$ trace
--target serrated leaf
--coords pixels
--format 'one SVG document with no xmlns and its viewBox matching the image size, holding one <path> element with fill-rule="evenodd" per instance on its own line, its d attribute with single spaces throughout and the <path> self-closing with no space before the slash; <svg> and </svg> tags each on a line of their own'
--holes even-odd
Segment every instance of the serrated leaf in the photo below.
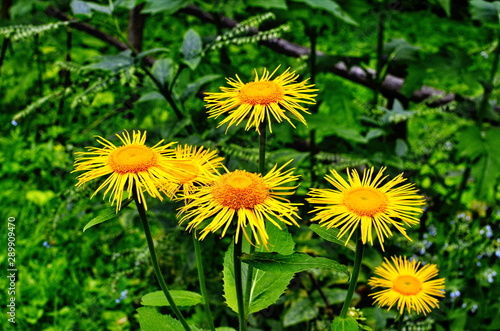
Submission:
<svg viewBox="0 0 500 331">
<path fill-rule="evenodd" d="M 346 244 L 346 243 L 345 239 L 339 239 L 337 234 L 341 231 L 337 228 L 332 228 L 328 229 L 317 224 L 312 224 L 308 227 L 317 234 L 323 239 L 330 242 L 336 243 L 340 245 L 344 246 L 353 251 L 355 251 L 356 247 L 355 243 L 351 240 Z"/>
<path fill-rule="evenodd" d="M 152 72 L 153 76 L 157 79 L 162 86 L 168 85 L 173 77 L 174 69 L 174 63 L 172 59 L 168 58 L 162 58 L 164 59 L 159 59 L 155 61 L 152 68 Z"/>
<path fill-rule="evenodd" d="M 201 38 L 197 32 L 192 29 L 190 29 L 185 33 L 183 43 L 181 47 L 181 53 L 183 62 L 186 63 L 191 70 L 195 70 L 201 60 L 202 42 Z"/>
<path fill-rule="evenodd" d="M 305 3 L 312 8 L 321 9 L 329 12 L 339 19 L 351 25 L 358 26 L 359 24 L 346 12 L 334 1 L 330 0 L 293 0 L 293 1 Z"/>
<path fill-rule="evenodd" d="M 286 0 L 249 0 L 248 3 L 249 6 L 262 7 L 260 8 L 270 9 L 274 8 L 279 9 L 284 9 L 284 10 L 288 9 L 288 7 L 286 3 Z"/>
<path fill-rule="evenodd" d="M 163 0 L 146 0 L 144 10 L 143 8 L 142 13 L 149 13 L 154 14 L 159 12 L 163 12 L 163 13 L 168 15 L 174 13 L 180 9 L 191 3 L 191 1 L 187 0 L 171 0 L 167 1 Z"/>
<path fill-rule="evenodd" d="M 250 291 L 249 308 L 249 314 L 259 311 L 268 307 L 276 302 L 286 289 L 290 281 L 293 277 L 295 273 L 289 273 L 277 274 L 257 269 L 253 269 L 252 278 L 252 287 Z M 235 285 L 233 257 L 234 244 L 232 243 L 225 254 L 223 274 L 224 296 L 228 305 L 233 311 L 238 312 Z M 285 225 L 282 231 L 271 223 L 267 222 L 266 230 L 269 236 L 269 250 L 282 254 L 293 254 L 295 244 Z M 248 264 L 242 264 L 242 278 L 246 279 L 248 271 Z M 261 246 L 255 250 L 261 252 L 266 249 Z M 246 282 L 243 282 L 243 293 L 246 293 Z"/>
<path fill-rule="evenodd" d="M 116 212 L 116 207 L 112 207 L 107 209 L 102 213 L 98 216 L 89 221 L 85 226 L 84 225 L 83 232 L 84 232 L 88 229 L 96 225 L 112 219 L 118 215 L 118 213 L 131 203 L 134 199 L 130 198 L 123 201 L 122 204 L 120 211 Z"/>
<path fill-rule="evenodd" d="M 352 317 L 350 316 L 345 317 L 347 318 L 342 318 L 338 316 L 333 320 L 332 326 L 331 324 L 332 331 L 358 331 L 358 324 L 356 320 Z"/>
<path fill-rule="evenodd" d="M 172 331 L 185 331 L 185 330 L 180 321 L 168 315 L 163 315 L 154 308 L 148 307 L 141 307 L 137 309 L 138 315 L 138 320 L 140 324 L 140 329 L 143 331 L 163 331 L 167 330 Z M 192 325 L 189 325 L 192 331 L 200 331 L 202 330 Z"/>
<path fill-rule="evenodd" d="M 298 252 L 288 255 L 284 255 L 273 252 L 256 252 L 252 254 L 243 254 L 241 258 L 242 261 L 251 265 L 255 268 L 273 273 L 295 273 L 314 268 L 323 268 L 332 269 L 339 272 L 344 272 L 348 276 L 348 271 L 347 267 L 333 260 L 322 257 L 314 257 L 307 254 Z"/>
<path fill-rule="evenodd" d="M 193 306 L 198 304 L 203 303 L 203 297 L 198 293 L 189 291 L 181 290 L 169 290 L 170 293 L 173 299 L 177 306 Z M 170 306 L 170 305 L 163 292 L 164 291 L 156 291 L 144 295 L 141 299 L 141 304 L 145 306 Z"/>
</svg>

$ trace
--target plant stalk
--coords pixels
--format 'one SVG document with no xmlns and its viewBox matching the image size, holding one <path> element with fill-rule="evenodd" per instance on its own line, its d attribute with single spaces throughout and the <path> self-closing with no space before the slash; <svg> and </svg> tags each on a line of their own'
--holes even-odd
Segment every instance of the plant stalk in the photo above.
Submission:
<svg viewBox="0 0 500 331">
<path fill-rule="evenodd" d="M 204 307 L 207 320 L 211 331 L 215 331 L 215 328 L 213 318 L 210 307 L 208 293 L 207 294 L 205 279 L 203 263 L 201 252 L 200 244 L 196 236 L 196 232 L 192 231 L 193 244 L 195 251 L 197 268 L 200 287 L 201 293 L 204 299 Z"/>
<path fill-rule="evenodd" d="M 384 22 L 380 14 L 377 20 L 378 20 L 377 48 L 377 59 L 375 77 L 376 88 L 374 89 L 374 93 L 373 106 L 376 107 L 378 103 L 378 98 L 379 94 L 380 86 L 384 77 L 383 77 L 382 73 L 383 63 L 383 54 L 384 32 Z"/>
<path fill-rule="evenodd" d="M 5 56 L 10 40 L 10 38 L 6 37 L 3 40 L 2 44 L 2 48 L 0 52 L 0 71 L 2 66 Z"/>
<path fill-rule="evenodd" d="M 235 238 L 239 241 L 234 243 L 234 248 L 233 256 L 234 272 L 235 280 L 236 292 L 238 307 L 239 331 L 247 331 L 246 322 L 246 316 L 245 312 L 244 303 L 242 283 L 242 269 L 241 271 L 242 264 L 240 258 L 242 251 L 242 238 Z"/>
<path fill-rule="evenodd" d="M 184 318 L 182 314 L 175 303 L 169 291 L 161 272 L 155 250 L 151 232 L 147 218 L 145 208 L 143 204 L 139 202 L 137 195 L 134 192 L 133 196 L 139 213 L 146 237 L 148 245 L 155 274 L 162 290 L 164 293 L 172 309 L 186 331 L 191 331 L 191 329 Z"/>
<path fill-rule="evenodd" d="M 405 313 L 406 311 L 404 310 L 402 314 L 400 314 L 399 320 L 398 327 L 397 331 L 402 331 L 404 323 L 404 319 Z"/>
<path fill-rule="evenodd" d="M 266 146 L 267 132 L 267 128 L 266 124 L 267 118 L 268 117 L 264 116 L 263 120 L 259 125 L 259 133 L 260 131 L 259 140 L 259 168 L 258 170 L 261 175 L 264 176 L 265 168 Z"/>
<path fill-rule="evenodd" d="M 340 318 L 345 318 L 356 287 L 360 269 L 363 257 L 364 249 L 364 245 L 361 239 L 361 230 L 359 227 L 356 231 L 356 242 L 355 259 L 350 281 L 346 297 L 340 314 Z"/>
</svg>

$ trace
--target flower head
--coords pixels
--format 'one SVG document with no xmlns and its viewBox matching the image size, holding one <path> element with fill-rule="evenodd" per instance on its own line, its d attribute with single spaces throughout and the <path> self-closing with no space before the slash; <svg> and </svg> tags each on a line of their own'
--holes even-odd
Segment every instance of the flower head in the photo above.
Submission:
<svg viewBox="0 0 500 331">
<path fill-rule="evenodd" d="M 98 192 L 105 188 L 104 197 L 109 193 L 112 206 L 116 201 L 117 212 L 120 209 L 124 191 L 130 196 L 134 193 L 138 196 L 138 201 L 147 207 L 144 197 L 144 191 L 154 198 L 163 199 L 157 187 L 160 183 L 174 180 L 172 176 L 176 170 L 168 158 L 173 155 L 173 150 L 169 148 L 173 143 L 162 145 L 163 140 L 152 147 L 145 146 L 146 132 L 133 131 L 132 136 L 126 131 L 120 135 L 116 135 L 124 145 L 118 147 L 100 136 L 97 140 L 103 147 L 87 147 L 88 151 L 75 153 L 79 156 L 75 161 L 75 171 L 86 171 L 77 177 L 78 181 L 77 187 L 102 176 L 108 176 L 93 194 L 91 198 Z"/>
<path fill-rule="evenodd" d="M 264 178 L 260 175 L 241 170 L 237 170 L 218 176 L 210 186 L 201 187 L 198 191 L 186 197 L 187 202 L 185 206 L 180 209 L 179 214 L 184 214 L 180 220 L 180 224 L 189 219 L 188 229 L 197 228 L 206 220 L 212 218 L 201 231 L 200 240 L 204 239 L 208 233 L 215 232 L 223 227 L 222 238 L 234 220 L 237 222 L 235 239 L 237 243 L 240 230 L 247 240 L 251 241 L 245 229 L 249 225 L 258 246 L 261 242 L 266 248 L 269 238 L 265 228 L 265 220 L 270 221 L 280 229 L 279 223 L 299 226 L 294 218 L 300 218 L 297 214 L 297 204 L 291 203 L 284 196 L 292 194 L 296 186 L 282 186 L 299 178 L 291 174 L 293 169 L 281 172 L 288 163 L 278 169 L 276 165 Z"/>
<path fill-rule="evenodd" d="M 215 93 L 208 93 L 205 99 L 207 103 L 209 118 L 214 117 L 216 118 L 225 113 L 229 114 L 218 126 L 228 123 L 227 129 L 233 125 L 239 125 L 244 119 L 248 118 L 245 130 L 255 127 L 256 131 L 260 133 L 258 125 L 266 120 L 272 133 L 271 118 L 273 118 L 278 122 L 285 120 L 295 127 L 289 116 L 293 115 L 302 123 L 307 124 L 301 112 L 309 114 L 309 111 L 298 103 L 315 104 L 314 98 L 317 94 L 311 94 L 317 91 L 312 84 L 307 85 L 307 80 L 296 83 L 297 75 L 288 69 L 283 73 L 272 80 L 271 79 L 279 67 L 271 73 L 265 69 L 260 79 L 256 71 L 254 81 L 244 84 L 236 74 L 236 79 L 226 79 L 230 87 L 220 87 L 223 92 Z"/>
<path fill-rule="evenodd" d="M 420 223 L 416 216 L 421 212 L 421 207 L 424 203 L 423 197 L 417 194 L 413 184 L 407 184 L 395 187 L 406 180 L 401 174 L 384 184 L 380 184 L 388 176 L 382 177 L 385 168 L 383 167 L 372 180 L 374 168 L 364 170 L 362 180 L 356 170 L 348 171 L 348 181 L 344 180 L 335 170 L 331 170 L 332 176 L 326 175 L 325 179 L 337 189 L 311 189 L 308 194 L 312 197 L 307 199 L 309 203 L 325 205 L 314 208 L 313 212 L 318 212 L 310 221 L 317 221 L 329 228 L 333 227 L 340 228 L 338 235 L 339 240 L 347 233 L 346 245 L 356 228 L 361 228 L 361 238 L 364 245 L 368 242 L 373 245 L 372 229 L 374 229 L 383 249 L 384 237 L 392 237 L 392 232 L 388 225 L 392 225 L 408 239 L 411 240 L 407 235 L 403 224 L 408 226 Z"/>
<path fill-rule="evenodd" d="M 401 314 L 406 308 L 409 313 L 413 310 L 419 314 L 422 313 L 426 315 L 434 308 L 440 307 L 439 306 L 437 297 L 445 297 L 444 287 L 445 278 L 430 280 L 438 275 L 438 270 L 435 264 L 431 264 L 425 265 L 420 268 L 420 262 L 413 261 L 409 261 L 404 257 L 391 257 L 392 263 L 386 258 L 384 262 L 375 269 L 374 273 L 382 278 L 371 277 L 367 284 L 373 288 L 378 287 L 387 288 L 378 292 L 369 295 L 375 298 L 375 302 L 382 306 L 388 306 L 388 310 L 397 303 L 397 308 Z"/>
<path fill-rule="evenodd" d="M 173 174 L 175 182 L 169 181 L 165 183 L 160 189 L 165 192 L 168 197 L 176 197 L 179 193 L 184 197 L 194 192 L 198 186 L 208 185 L 216 178 L 215 175 L 218 174 L 218 169 L 222 167 L 222 162 L 224 158 L 218 156 L 216 151 L 212 151 L 201 147 L 197 148 L 189 145 L 175 147 L 172 163 L 175 168 L 179 170 Z"/>
</svg>

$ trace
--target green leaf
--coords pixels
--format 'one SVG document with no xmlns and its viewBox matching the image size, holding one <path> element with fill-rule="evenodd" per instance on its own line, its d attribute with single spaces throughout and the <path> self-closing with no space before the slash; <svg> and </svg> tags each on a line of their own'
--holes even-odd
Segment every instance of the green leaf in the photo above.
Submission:
<svg viewBox="0 0 500 331">
<path fill-rule="evenodd" d="M 126 51 L 117 55 L 103 56 L 98 58 L 101 61 L 82 67 L 82 69 L 97 69 L 109 71 L 117 71 L 123 68 L 133 66 L 134 64 L 134 59 L 130 55 L 130 51 Z"/>
<path fill-rule="evenodd" d="M 198 293 L 182 290 L 170 290 L 170 293 L 176 305 L 181 306 L 193 306 L 198 304 L 203 303 L 203 297 Z M 170 306 L 170 305 L 163 292 L 164 291 L 154 291 L 156 292 L 149 293 L 145 295 L 141 298 L 141 304 L 145 306 Z"/>
<path fill-rule="evenodd" d="M 408 153 L 408 146 L 404 140 L 399 138 L 396 140 L 395 147 L 395 152 L 397 156 L 402 157 Z"/>
<path fill-rule="evenodd" d="M 167 15 L 172 14 L 192 2 L 188 0 L 146 0 L 144 10 L 143 8 L 142 13 L 147 13 L 156 14 L 154 13 L 162 12 Z"/>
<path fill-rule="evenodd" d="M 275 303 L 284 292 L 294 275 L 292 272 L 288 273 L 277 274 L 258 269 L 253 269 L 252 278 L 252 287 L 250 291 L 249 310 L 249 314 L 259 311 L 266 308 Z M 233 311 L 238 312 L 236 296 L 234 273 L 233 254 L 234 244 L 232 243 L 225 254 L 224 259 L 223 280 L 224 296 L 228 305 Z M 293 253 L 295 244 L 285 225 L 281 230 L 271 223 L 267 222 L 266 230 L 269 236 L 269 250 L 282 254 L 288 255 Z M 248 264 L 242 264 L 242 278 L 245 280 L 248 272 Z M 243 281 L 243 292 L 246 293 L 246 281 Z M 261 246 L 256 249 L 257 252 L 266 250 Z"/>
<path fill-rule="evenodd" d="M 351 25 L 358 26 L 359 24 L 347 13 L 334 1 L 330 0 L 293 0 L 293 1 L 305 3 L 312 8 L 321 9 L 326 11 L 332 14 L 339 19 Z"/>
<path fill-rule="evenodd" d="M 112 207 L 107 209 L 103 213 L 89 221 L 85 226 L 83 229 L 83 233 L 84 232 L 89 228 L 114 218 L 115 217 L 116 217 L 118 213 L 131 203 L 134 199 L 130 198 L 123 201 L 121 207 L 120 211 L 116 212 L 116 207 Z"/>
<path fill-rule="evenodd" d="M 317 306 L 313 303 L 309 297 L 301 297 L 297 300 L 293 301 L 291 305 L 285 313 L 283 319 L 283 327 L 289 327 L 295 325 L 302 322 L 310 321 L 318 316 L 319 310 Z"/>
<path fill-rule="evenodd" d="M 312 224 L 308 227 L 317 234 L 323 239 L 330 242 L 336 243 L 340 245 L 345 246 L 349 249 L 353 251 L 355 251 L 356 247 L 355 243 L 351 240 L 346 244 L 345 239 L 339 239 L 337 234 L 341 231 L 337 228 L 332 228 L 328 229 L 325 227 L 321 226 L 317 224 Z"/>
<path fill-rule="evenodd" d="M 500 177 L 500 128 L 490 128 L 484 132 L 484 136 L 476 126 L 473 126 L 468 128 L 460 134 L 458 138 L 460 142 L 457 147 L 460 156 L 469 158 L 472 162 L 471 169 L 471 173 L 474 179 L 475 185 L 475 193 L 477 198 L 483 200 L 488 201 L 493 200 L 495 188 Z"/>
<path fill-rule="evenodd" d="M 156 91 L 152 91 L 141 95 L 139 99 L 138 98 L 137 103 L 155 100 L 165 100 L 165 97 L 160 93 Z"/>
<path fill-rule="evenodd" d="M 202 41 L 200 37 L 197 32 L 192 29 L 190 29 L 185 33 L 183 43 L 181 47 L 181 54 L 183 58 L 183 62 L 188 65 L 191 70 L 195 70 L 201 60 L 202 45 Z"/>
<path fill-rule="evenodd" d="M 168 85 L 173 77 L 174 69 L 174 63 L 172 59 L 168 58 L 163 58 L 155 61 L 152 68 L 152 73 L 155 78 L 159 81 L 162 86 Z"/>
<path fill-rule="evenodd" d="M 138 315 L 138 320 L 140 324 L 140 329 L 143 331 L 163 331 L 167 330 L 172 331 L 185 331 L 184 327 L 182 326 L 181 322 L 168 315 L 163 315 L 158 312 L 155 308 L 147 307 L 141 307 L 137 309 Z M 200 331 L 202 330 L 192 325 L 189 325 L 192 331 Z"/>
<path fill-rule="evenodd" d="M 272 8 L 288 10 L 288 7 L 286 3 L 286 0 L 249 0 L 248 3 L 249 6 L 262 7 L 260 8 L 270 9 Z"/>
<path fill-rule="evenodd" d="M 242 261 L 249 264 L 258 269 L 274 273 L 295 273 L 314 268 L 322 268 L 333 269 L 339 272 L 344 272 L 348 276 L 348 270 L 346 266 L 340 264 L 336 261 L 322 257 L 314 257 L 304 253 L 295 252 L 295 253 L 288 255 L 284 255 L 273 252 L 256 252 L 252 254 L 243 254 L 241 258 Z"/>
<path fill-rule="evenodd" d="M 356 320 L 352 317 L 350 316 L 345 317 L 347 318 L 342 318 L 338 316 L 333 320 L 332 326 L 331 324 L 332 330 L 333 331 L 358 331 L 358 324 Z"/>
<path fill-rule="evenodd" d="M 451 5 L 450 0 L 436 0 L 443 9 L 448 17 L 450 17 L 451 13 Z"/>
<path fill-rule="evenodd" d="M 161 52 L 166 53 L 170 52 L 170 49 L 166 48 L 154 48 L 142 52 L 137 55 L 137 58 L 143 58 L 151 54 L 157 53 Z"/>
<path fill-rule="evenodd" d="M 471 0 L 470 3 L 470 12 L 473 19 L 481 21 L 483 23 L 491 23 L 498 24 L 500 21 L 500 1 L 489 2 L 485 1 L 477 0 Z"/>
<path fill-rule="evenodd" d="M 206 75 L 199 78 L 195 81 L 187 85 L 182 94 L 181 99 L 183 101 L 187 100 L 190 97 L 197 93 L 200 88 L 205 84 L 214 80 L 218 79 L 221 75 L 213 74 L 211 75 Z"/>
<path fill-rule="evenodd" d="M 92 10 L 110 15 L 111 15 L 112 11 L 110 7 L 108 6 L 96 4 L 91 2 L 87 2 L 87 4 L 91 10 Z"/>
<path fill-rule="evenodd" d="M 86 17 L 91 17 L 92 13 L 90 6 L 85 2 L 80 0 L 72 0 L 70 5 L 72 10 L 73 14 L 77 16 L 80 15 Z"/>
</svg>

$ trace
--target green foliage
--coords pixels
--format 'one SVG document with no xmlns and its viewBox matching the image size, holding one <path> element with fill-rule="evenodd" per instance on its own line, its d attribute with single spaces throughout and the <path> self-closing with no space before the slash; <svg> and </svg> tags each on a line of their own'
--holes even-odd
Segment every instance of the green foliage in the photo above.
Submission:
<svg viewBox="0 0 500 331">
<path fill-rule="evenodd" d="M 241 260 L 257 269 L 277 273 L 295 273 L 314 268 L 325 268 L 339 272 L 343 272 L 348 275 L 347 267 L 340 264 L 336 261 L 326 258 L 309 256 L 308 254 L 295 252 L 295 253 L 288 255 L 284 255 L 277 253 L 257 252 L 250 254 L 245 254 L 241 256 Z"/>
<path fill-rule="evenodd" d="M 203 303 L 203 297 L 198 293 L 182 290 L 170 290 L 170 293 L 176 305 L 181 307 L 186 306 L 193 306 L 198 304 Z M 156 292 L 149 293 L 145 295 L 141 298 L 141 304 L 145 306 L 170 306 L 170 305 L 163 291 L 154 291 Z"/>
<path fill-rule="evenodd" d="M 390 177 L 403 173 L 427 200 L 421 223 L 408 230 L 411 242 L 396 235 L 386 242 L 386 253 L 368 245 L 362 267 L 359 285 L 351 304 L 358 308 L 367 320 L 334 319 L 337 328 L 395 329 L 396 312 L 373 306 L 365 283 L 383 258 L 395 253 L 438 265 L 440 277 L 446 277 L 446 295 L 428 316 L 407 316 L 404 329 L 472 330 L 480 326 L 486 330 L 499 330 L 499 241 L 497 230 L 499 218 L 500 144 L 496 59 L 499 1 L 456 2 L 441 0 L 417 2 L 355 1 L 154 1 L 60 1 L 16 1 L 0 28 L 3 48 L 0 55 L 0 116 L 3 121 L 0 138 L 0 212 L 3 218 L 15 217 L 19 267 L 17 325 L 21 330 L 96 330 L 179 329 L 180 325 L 158 291 L 135 209 L 123 208 L 119 214 L 102 197 L 102 191 L 89 201 L 100 180 L 76 189 L 73 168 L 75 153 L 95 144 L 94 135 L 110 138 L 124 129 L 148 131 L 148 141 L 172 141 L 217 149 L 225 158 L 227 168 L 257 171 L 257 135 L 240 127 L 216 127 L 220 119 L 206 119 L 203 95 L 227 85 L 223 78 L 237 75 L 245 82 L 251 81 L 254 71 L 290 68 L 300 74 L 299 81 L 310 77 L 318 89 L 317 107 L 308 107 L 307 126 L 273 123 L 273 134 L 268 134 L 266 166 L 281 165 L 293 158 L 294 173 L 302 176 L 296 194 L 288 198 L 300 205 L 301 227 L 280 230 L 268 224 L 271 253 L 260 247 L 253 254 L 245 243 L 243 259 L 253 258 L 249 324 L 253 330 L 327 330 L 346 297 L 347 275 L 334 261 L 351 268 L 354 243 L 337 239 L 338 230 L 309 224 L 310 206 L 304 202 L 309 187 L 332 188 L 322 177 L 331 170 L 387 166 Z M 190 237 L 177 225 L 176 210 L 182 202 L 150 200 L 148 206 L 161 268 L 169 286 L 189 295 L 182 309 L 194 329 L 208 329 L 202 308 Z M 219 331 L 235 330 L 238 326 L 233 311 L 237 311 L 232 270 L 232 239 L 209 235 L 201 242 L 211 308 Z M 138 4 L 145 19 L 142 53 L 116 49 L 109 41 L 129 42 L 130 12 Z M 377 18 L 384 18 L 383 66 L 379 77 L 392 77 L 395 89 L 386 84 L 375 105 L 373 99 L 376 82 L 369 80 L 376 65 Z M 315 35 L 318 54 L 315 67 L 307 50 Z M 369 78 L 361 82 L 338 70 L 343 68 Z M 50 13 L 54 7 L 72 20 L 61 21 Z M 421 95 L 434 89 L 444 91 L 421 102 Z M 165 307 L 138 307 L 142 302 Z M 250 265 L 243 263 L 244 280 Z M 6 255 L 0 254 L 0 263 L 6 265 Z"/>
<path fill-rule="evenodd" d="M 112 207 L 113 208 L 108 208 L 108 209 L 98 216 L 92 219 L 87 223 L 83 229 L 83 233 L 84 232 L 91 227 L 95 226 L 96 225 L 107 221 L 116 217 L 117 216 L 117 212 L 116 208 Z M 125 200 L 121 203 L 121 207 L 122 209 L 128 206 L 133 200 L 134 199 L 130 198 Z"/>
<path fill-rule="evenodd" d="M 331 328 L 332 331 L 357 331 L 358 329 L 358 324 L 354 318 L 349 316 L 345 317 L 347 318 L 336 317 L 333 321 Z"/>
</svg>

